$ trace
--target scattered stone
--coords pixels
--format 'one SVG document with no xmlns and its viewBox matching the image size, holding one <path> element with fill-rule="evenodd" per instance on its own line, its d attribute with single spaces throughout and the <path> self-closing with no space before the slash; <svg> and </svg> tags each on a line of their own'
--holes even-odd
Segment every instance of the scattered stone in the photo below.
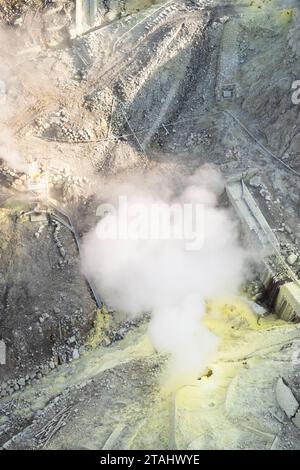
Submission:
<svg viewBox="0 0 300 470">
<path fill-rule="evenodd" d="M 288 264 L 292 266 L 293 265 L 295 264 L 298 259 L 298 255 L 294 253 L 291 253 L 287 258 L 287 260 Z"/>
<path fill-rule="evenodd" d="M 111 340 L 107 337 L 104 337 L 102 341 L 101 345 L 105 347 L 109 346 L 111 344 Z"/>
<path fill-rule="evenodd" d="M 46 375 L 49 371 L 49 366 L 48 364 L 44 364 L 46 365 L 41 366 L 42 372 Z"/>
<path fill-rule="evenodd" d="M 77 337 L 73 336 L 69 338 L 69 343 L 72 344 L 76 342 L 76 338 Z"/>
<path fill-rule="evenodd" d="M 284 226 L 286 232 L 291 235 L 292 234 L 292 230 L 286 223 Z"/>
<path fill-rule="evenodd" d="M 20 378 L 18 381 L 18 385 L 21 387 L 25 386 L 25 379 L 24 378 Z"/>
<path fill-rule="evenodd" d="M 80 357 L 78 349 L 74 349 L 73 352 L 72 356 L 74 360 L 78 359 Z"/>
<path fill-rule="evenodd" d="M 294 396 L 291 390 L 285 383 L 281 377 L 280 377 L 277 382 L 275 392 L 277 401 L 280 407 L 286 414 L 289 418 L 292 418 L 296 413 L 299 408 L 299 404 L 295 397 Z"/>
</svg>

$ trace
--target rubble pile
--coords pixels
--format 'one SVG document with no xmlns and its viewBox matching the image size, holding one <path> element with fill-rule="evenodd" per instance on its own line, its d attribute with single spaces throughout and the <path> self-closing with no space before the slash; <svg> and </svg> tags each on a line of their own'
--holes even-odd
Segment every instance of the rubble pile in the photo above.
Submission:
<svg viewBox="0 0 300 470">
<path fill-rule="evenodd" d="M 1 166 L 3 167 L 0 167 L 0 175 L 3 175 L 4 178 L 6 183 L 12 188 L 16 190 L 23 191 L 27 188 L 27 181 L 28 177 L 25 173 L 21 173 L 14 169 L 5 166 Z"/>
</svg>

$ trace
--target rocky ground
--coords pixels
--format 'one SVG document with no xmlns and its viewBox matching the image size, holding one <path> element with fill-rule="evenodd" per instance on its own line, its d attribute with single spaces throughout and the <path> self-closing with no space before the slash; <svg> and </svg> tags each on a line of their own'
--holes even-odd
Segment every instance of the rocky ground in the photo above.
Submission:
<svg viewBox="0 0 300 470">
<path fill-rule="evenodd" d="M 248 175 L 249 186 L 280 241 L 283 255 L 296 274 L 300 268 L 299 245 L 299 108 L 291 100 L 291 83 L 298 78 L 299 58 L 288 38 L 296 20 L 290 11 L 296 2 L 250 2 L 242 7 L 238 2 L 179 1 L 147 2 L 140 12 L 133 4 L 129 14 L 120 14 L 118 1 L 113 15 L 82 36 L 72 39 L 68 27 L 73 18 L 71 4 L 58 14 L 56 34 L 36 26 L 34 34 L 28 35 L 25 22 L 53 6 L 38 2 L 0 2 L 0 17 L 11 29 L 1 31 L 0 49 L 6 93 L 7 112 L 1 118 L 2 152 L 17 155 L 14 170 L 4 162 L 0 168 L 0 337 L 7 345 L 7 365 L 0 365 L 1 397 L 0 443 L 9 447 L 142 448 L 146 446 L 205 448 L 217 444 L 221 432 L 205 413 L 202 425 L 215 439 L 210 445 L 198 426 L 195 435 L 181 433 L 180 425 L 188 427 L 189 413 L 182 403 L 196 403 L 210 388 L 186 390 L 178 401 L 178 424 L 171 429 L 170 395 L 162 396 L 158 377 L 164 359 L 156 355 L 144 336 L 144 325 L 130 324 L 119 312 L 99 313 L 95 300 L 80 270 L 78 246 L 72 233 L 48 208 L 44 220 L 32 222 L 27 214 L 37 206 L 28 189 L 30 179 L 21 165 L 35 162 L 41 175 L 48 180 L 50 198 L 70 216 L 80 240 L 96 220 L 95 209 L 112 176 L 122 182 L 133 170 L 145 175 L 154 169 L 166 174 L 188 174 L 206 162 L 215 164 L 226 178 L 239 173 Z M 215 365 L 214 389 L 226 389 L 216 409 L 225 414 L 231 440 L 220 447 L 235 448 L 268 448 L 275 444 L 279 447 L 299 448 L 299 434 L 278 410 L 273 396 L 267 397 L 267 390 L 273 390 L 276 376 L 286 376 L 296 391 L 292 360 L 280 352 L 273 355 L 273 345 L 266 354 L 250 351 L 251 363 L 237 371 L 235 361 L 242 363 L 243 355 Z M 233 396 L 238 410 L 249 409 L 250 395 L 256 383 L 256 375 L 267 378 L 261 389 L 265 408 L 243 413 L 244 433 L 234 439 L 240 417 L 228 398 Z M 226 73 L 238 91 L 235 100 L 220 102 L 217 98 L 219 84 L 223 82 L 222 58 L 232 48 L 235 57 Z M 161 434 L 149 413 L 142 408 L 144 398 L 160 417 Z M 274 323 L 290 332 L 293 342 L 299 336 L 297 327 Z M 245 400 L 241 402 L 237 385 L 246 375 Z M 255 340 L 260 351 L 269 334 L 268 329 Z M 270 337 L 270 342 L 275 345 L 281 333 L 280 329 Z M 283 429 L 288 429 L 292 437 L 285 443 Z M 88 430 L 84 440 L 79 432 L 83 425 Z M 96 408 L 100 410 L 92 424 L 88 424 Z M 274 417 L 264 418 L 269 405 Z M 134 345 L 134 334 L 143 342 Z M 251 333 L 245 346 L 250 349 Z M 127 430 L 133 419 L 133 432 Z M 208 400 L 207 408 L 214 408 Z"/>
<path fill-rule="evenodd" d="M 224 307 L 218 317 L 208 319 L 211 328 L 222 336 L 218 356 L 210 366 L 210 374 L 174 390 L 162 374 L 165 358 L 154 351 L 146 334 L 147 323 L 143 323 L 133 330 L 120 342 L 84 353 L 81 359 L 70 364 L 65 364 L 36 382 L 2 401 L 1 434 L 0 443 L 7 449 L 163 449 L 300 449 L 300 432 L 278 406 L 275 392 L 277 377 L 283 377 L 299 402 L 297 363 L 293 362 L 299 343 L 299 326 L 288 324 L 271 316 L 261 319 L 258 324 L 256 315 L 241 301 L 236 300 Z"/>
</svg>

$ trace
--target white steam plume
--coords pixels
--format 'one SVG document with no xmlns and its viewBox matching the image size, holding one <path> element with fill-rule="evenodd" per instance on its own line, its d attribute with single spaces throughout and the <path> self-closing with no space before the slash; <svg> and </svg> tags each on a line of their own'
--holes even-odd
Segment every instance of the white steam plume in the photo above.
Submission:
<svg viewBox="0 0 300 470">
<path fill-rule="evenodd" d="M 14 138 L 8 129 L 4 129 L 4 128 L 0 126 L 0 159 L 4 160 L 8 166 L 20 172 L 27 172 L 27 166 L 24 161 L 17 149 L 15 143 Z"/>
<path fill-rule="evenodd" d="M 64 67 L 60 66 L 56 71 L 52 62 L 39 55 L 39 51 L 43 51 L 43 41 L 44 21 L 38 24 L 36 16 L 38 12 L 28 11 L 27 21 L 31 15 L 33 20 L 28 23 L 31 27 L 21 27 L 0 25 L 0 160 L 4 160 L 6 164 L 20 172 L 28 172 L 28 155 L 24 154 L 23 138 L 20 131 L 33 122 L 42 112 L 46 114 L 48 108 L 50 110 L 56 107 L 64 93 L 57 84 L 57 80 L 65 77 L 67 73 Z M 44 16 L 42 14 L 39 19 L 43 20 Z M 59 15 L 50 18 L 58 19 Z"/>
<path fill-rule="evenodd" d="M 95 229 L 86 236 L 83 245 L 83 270 L 92 276 L 105 302 L 114 309 L 128 312 L 133 318 L 147 312 L 151 312 L 149 332 L 153 344 L 158 351 L 171 354 L 170 369 L 173 375 L 183 380 L 195 379 L 203 372 L 216 351 L 219 339 L 204 326 L 205 300 L 235 294 L 243 279 L 247 255 L 239 245 L 237 237 L 237 228 L 228 210 L 217 208 L 217 199 L 224 188 L 219 173 L 205 165 L 192 176 L 186 178 L 179 193 L 167 182 L 165 177 L 147 179 L 147 183 L 135 180 L 115 190 L 111 184 L 110 189 L 114 196 L 109 200 L 114 202 L 117 194 L 126 194 L 131 203 L 144 203 L 149 207 L 156 202 L 202 204 L 204 208 L 204 243 L 200 250 L 188 251 L 184 240 L 100 240 Z M 116 215 L 104 217 L 98 224 L 98 230 L 104 222 L 113 225 L 116 221 Z"/>
</svg>

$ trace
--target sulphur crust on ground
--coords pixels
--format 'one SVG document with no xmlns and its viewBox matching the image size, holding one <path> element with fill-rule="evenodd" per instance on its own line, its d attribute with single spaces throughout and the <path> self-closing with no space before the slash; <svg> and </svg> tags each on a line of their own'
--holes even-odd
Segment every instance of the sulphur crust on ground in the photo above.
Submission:
<svg viewBox="0 0 300 470">
<path fill-rule="evenodd" d="M 221 301 L 208 302 L 205 325 L 220 338 L 219 347 L 208 368 L 212 372 L 183 385 L 170 387 L 168 383 L 162 381 L 161 367 L 156 369 L 156 364 L 164 364 L 164 360 L 154 349 L 148 337 L 146 323 L 131 331 L 123 339 L 106 348 L 98 346 L 70 364 L 65 364 L 40 380 L 32 387 L 28 387 L 15 394 L 19 404 L 18 418 L 22 417 L 22 403 L 26 404 L 26 420 L 29 408 L 33 411 L 43 410 L 54 398 L 66 393 L 70 387 L 83 387 L 92 380 L 95 385 L 93 394 L 76 405 L 79 414 L 70 417 L 66 425 L 58 431 L 47 447 L 52 449 L 85 447 L 95 449 L 269 449 L 280 437 L 285 417 L 276 400 L 275 389 L 278 377 L 288 377 L 294 373 L 293 354 L 300 337 L 299 325 L 286 323 L 272 315 L 260 319 L 240 297 Z M 108 371 L 110 379 L 107 383 L 102 379 Z"/>
</svg>

